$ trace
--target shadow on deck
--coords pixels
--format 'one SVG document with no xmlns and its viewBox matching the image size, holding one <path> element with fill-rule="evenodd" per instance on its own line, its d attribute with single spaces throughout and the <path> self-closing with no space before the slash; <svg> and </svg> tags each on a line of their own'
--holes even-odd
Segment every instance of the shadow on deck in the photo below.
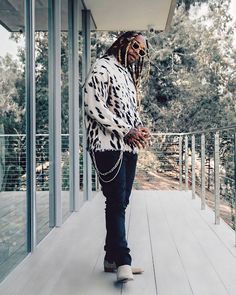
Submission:
<svg viewBox="0 0 236 295">
<path fill-rule="evenodd" d="M 213 295 L 236 294 L 236 249 L 234 245 L 235 232 L 222 219 L 220 225 L 214 225 L 214 215 L 211 209 L 200 210 L 200 199 L 191 200 L 191 192 L 177 191 L 134 191 L 128 208 L 126 221 L 128 239 L 134 266 L 141 266 L 146 271 L 141 275 L 135 276 L 135 280 L 126 284 L 115 284 L 116 275 L 104 273 L 102 267 L 104 254 L 103 247 L 105 233 L 104 218 L 104 197 L 99 193 L 91 202 L 86 202 L 79 212 L 72 214 L 66 221 L 61 228 L 55 228 L 39 245 L 33 254 L 29 254 L 26 258 L 0 285 L 0 294 L 5 295 L 92 295 L 132 294 L 139 295 L 192 295 Z"/>
</svg>

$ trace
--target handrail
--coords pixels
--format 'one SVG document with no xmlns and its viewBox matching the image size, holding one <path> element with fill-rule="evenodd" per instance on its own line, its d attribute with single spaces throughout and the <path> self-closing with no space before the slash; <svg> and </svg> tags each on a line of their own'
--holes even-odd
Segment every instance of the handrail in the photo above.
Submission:
<svg viewBox="0 0 236 295">
<path fill-rule="evenodd" d="M 16 134 L 0 134 L 0 137 L 24 137 L 27 135 L 25 134 L 20 134 L 14 133 Z M 44 136 L 48 137 L 49 136 L 48 132 L 47 134 L 36 134 L 36 138 L 38 136 Z M 61 134 L 61 136 L 69 136 L 69 134 Z M 84 135 L 80 133 L 79 136 L 83 136 Z"/>
<path fill-rule="evenodd" d="M 223 127 L 215 128 L 211 128 L 203 130 L 188 132 L 151 132 L 151 134 L 155 136 L 159 135 L 163 135 L 174 136 L 174 135 L 179 136 L 187 135 L 200 134 L 204 133 L 221 131 L 225 130 L 234 129 L 236 130 L 236 124 L 234 125 L 232 125 Z M 17 134 L 0 134 L 0 136 L 24 136 L 27 134 L 19 134 L 15 133 Z M 45 134 L 47 133 L 43 134 L 36 134 L 36 136 L 49 136 L 49 134 Z M 60 134 L 63 136 L 69 136 L 69 134 Z M 78 134 L 81 136 L 84 134 Z"/>
<path fill-rule="evenodd" d="M 178 136 L 188 135 L 199 134 L 213 132 L 221 131 L 231 129 L 235 129 L 236 131 L 236 125 L 232 125 L 223 127 L 216 128 L 212 128 L 204 130 L 195 131 L 189 132 L 179 132 L 181 133 L 175 132 L 151 132 L 152 135 L 180 135 Z"/>
<path fill-rule="evenodd" d="M 181 135 L 186 135 L 201 134 L 212 132 L 222 131 L 224 130 L 235 129 L 236 131 L 236 125 L 230 125 L 232 126 L 228 126 L 217 128 L 212 128 L 204 130 L 198 131 L 189 132 L 185 133 L 178 133 Z"/>
</svg>

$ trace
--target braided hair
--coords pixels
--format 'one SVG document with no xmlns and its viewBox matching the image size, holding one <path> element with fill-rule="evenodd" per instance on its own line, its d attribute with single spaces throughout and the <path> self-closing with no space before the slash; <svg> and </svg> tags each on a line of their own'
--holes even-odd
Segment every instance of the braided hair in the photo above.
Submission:
<svg viewBox="0 0 236 295">
<path fill-rule="evenodd" d="M 126 67 L 130 73 L 137 91 L 137 95 L 139 96 L 139 90 L 141 82 L 141 75 L 143 68 L 144 61 L 144 57 L 139 57 L 139 59 L 133 64 L 128 64 L 128 52 L 131 45 L 136 36 L 140 36 L 139 35 L 143 36 L 141 32 L 129 31 L 127 31 L 118 37 L 118 38 L 111 46 L 106 52 L 105 55 L 114 55 L 121 64 Z M 149 49 L 148 42 L 146 39 L 146 46 L 147 56 L 149 60 Z M 138 102 L 140 103 L 139 99 L 137 98 Z"/>
</svg>

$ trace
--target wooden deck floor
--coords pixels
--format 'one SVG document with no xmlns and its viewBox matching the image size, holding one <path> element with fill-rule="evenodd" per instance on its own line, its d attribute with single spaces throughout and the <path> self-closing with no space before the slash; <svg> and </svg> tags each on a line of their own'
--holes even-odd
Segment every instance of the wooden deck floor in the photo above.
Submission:
<svg viewBox="0 0 236 295">
<path fill-rule="evenodd" d="M 127 234 L 133 260 L 133 265 L 142 266 L 145 270 L 144 274 L 135 276 L 135 280 L 126 284 L 116 284 L 116 275 L 103 273 L 102 265 L 104 253 L 103 244 L 105 232 L 104 227 L 104 199 L 100 194 L 91 201 L 86 203 L 78 213 L 73 213 L 60 228 L 53 229 L 49 234 L 39 245 L 34 253 L 28 256 L 0 285 L 0 295 L 107 295 L 119 294 L 148 295 L 215 295 L 236 294 L 236 249 L 234 245 L 234 231 L 222 221 L 220 225 L 214 225 L 213 213 L 209 208 L 201 212 L 199 199 L 191 200 L 191 192 L 171 191 L 134 191 L 131 200 L 127 213 Z"/>
</svg>

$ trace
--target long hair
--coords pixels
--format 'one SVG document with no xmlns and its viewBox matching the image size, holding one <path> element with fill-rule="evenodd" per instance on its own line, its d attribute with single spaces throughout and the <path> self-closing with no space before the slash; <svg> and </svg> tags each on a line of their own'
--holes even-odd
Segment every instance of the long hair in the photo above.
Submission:
<svg viewBox="0 0 236 295">
<path fill-rule="evenodd" d="M 143 69 L 144 57 L 139 57 L 139 59 L 133 64 L 128 64 L 127 58 L 128 56 L 128 51 L 135 37 L 142 34 L 141 32 L 129 31 L 127 31 L 118 37 L 118 38 L 111 46 L 106 52 L 105 55 L 114 55 L 120 63 L 126 67 L 130 73 L 132 77 L 135 86 L 138 94 L 141 81 L 141 74 Z M 146 39 L 146 46 L 147 56 L 149 60 L 149 49 L 148 42 Z"/>
</svg>

